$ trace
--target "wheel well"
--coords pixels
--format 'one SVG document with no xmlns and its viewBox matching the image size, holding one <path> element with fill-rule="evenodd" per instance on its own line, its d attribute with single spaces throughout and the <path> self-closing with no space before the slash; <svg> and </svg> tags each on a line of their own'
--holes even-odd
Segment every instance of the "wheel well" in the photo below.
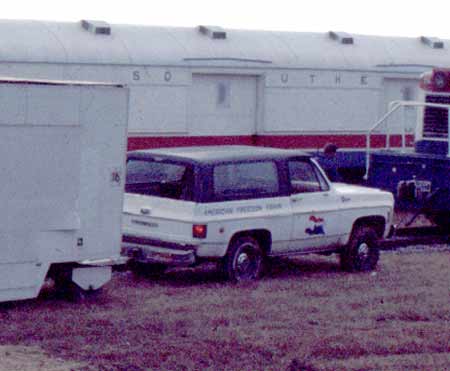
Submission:
<svg viewBox="0 0 450 371">
<path fill-rule="evenodd" d="M 68 278 L 66 279 L 71 279 L 72 269 L 74 268 L 74 264 L 72 263 L 58 263 L 54 264 L 51 264 L 47 274 L 47 277 L 53 279 L 60 279 L 63 277 Z"/>
<path fill-rule="evenodd" d="M 353 233 L 357 228 L 365 225 L 366 226 L 373 227 L 378 237 L 382 238 L 385 230 L 386 222 L 385 217 L 381 216 L 369 216 L 367 217 L 363 217 L 356 220 L 353 225 L 352 232 Z"/>
<path fill-rule="evenodd" d="M 271 248 L 272 240 L 270 231 L 262 229 L 257 229 L 259 230 L 255 230 L 241 231 L 233 235 L 233 236 L 230 241 L 230 245 L 238 238 L 245 236 L 250 236 L 257 240 L 262 250 L 265 255 L 269 253 Z"/>
</svg>

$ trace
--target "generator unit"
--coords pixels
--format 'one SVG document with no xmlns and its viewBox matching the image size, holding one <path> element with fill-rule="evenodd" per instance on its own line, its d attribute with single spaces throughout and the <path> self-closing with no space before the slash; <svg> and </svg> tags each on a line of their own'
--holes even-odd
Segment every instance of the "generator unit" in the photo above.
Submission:
<svg viewBox="0 0 450 371">
<path fill-rule="evenodd" d="M 367 184 L 376 187 L 391 191 L 396 197 L 397 210 L 426 214 L 427 218 L 448 233 L 450 226 L 450 183 L 449 179 L 450 167 L 449 133 L 450 87 L 450 69 L 434 69 L 421 77 L 419 101 L 413 102 L 394 102 L 392 111 L 400 107 L 416 107 L 418 111 L 418 120 L 416 129 L 414 150 L 378 150 L 371 152 L 367 158 L 368 163 Z"/>
</svg>

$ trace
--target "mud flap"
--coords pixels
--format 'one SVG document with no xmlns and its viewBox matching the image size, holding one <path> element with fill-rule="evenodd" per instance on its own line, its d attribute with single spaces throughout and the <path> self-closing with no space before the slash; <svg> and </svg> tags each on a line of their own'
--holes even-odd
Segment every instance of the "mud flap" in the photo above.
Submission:
<svg viewBox="0 0 450 371">
<path fill-rule="evenodd" d="M 88 267 L 74 268 L 72 272 L 72 281 L 84 290 L 97 290 L 105 284 L 111 279 L 112 275 L 112 266 L 104 266 L 102 267 Z"/>
<path fill-rule="evenodd" d="M 4 264 L 0 264 L 0 302 L 27 299 L 29 299 L 37 297 L 45 280 L 45 277 L 49 268 L 49 264 L 45 263 L 32 262 L 16 263 L 9 262 Z"/>
</svg>

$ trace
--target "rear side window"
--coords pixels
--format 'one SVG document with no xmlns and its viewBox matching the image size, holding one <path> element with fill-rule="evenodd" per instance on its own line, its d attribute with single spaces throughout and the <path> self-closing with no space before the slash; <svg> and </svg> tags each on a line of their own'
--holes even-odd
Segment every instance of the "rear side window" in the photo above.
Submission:
<svg viewBox="0 0 450 371">
<path fill-rule="evenodd" d="M 213 181 L 214 199 L 219 200 L 246 199 L 268 197 L 279 194 L 279 184 L 277 167 L 275 163 L 271 161 L 256 162 L 235 163 L 216 165 L 213 171 Z"/>
<path fill-rule="evenodd" d="M 164 161 L 160 161 L 141 159 L 130 159 L 127 161 L 126 192 L 144 195 L 148 195 L 173 199 L 188 200 L 192 200 L 193 194 L 193 171 L 191 165 Z"/>
</svg>

